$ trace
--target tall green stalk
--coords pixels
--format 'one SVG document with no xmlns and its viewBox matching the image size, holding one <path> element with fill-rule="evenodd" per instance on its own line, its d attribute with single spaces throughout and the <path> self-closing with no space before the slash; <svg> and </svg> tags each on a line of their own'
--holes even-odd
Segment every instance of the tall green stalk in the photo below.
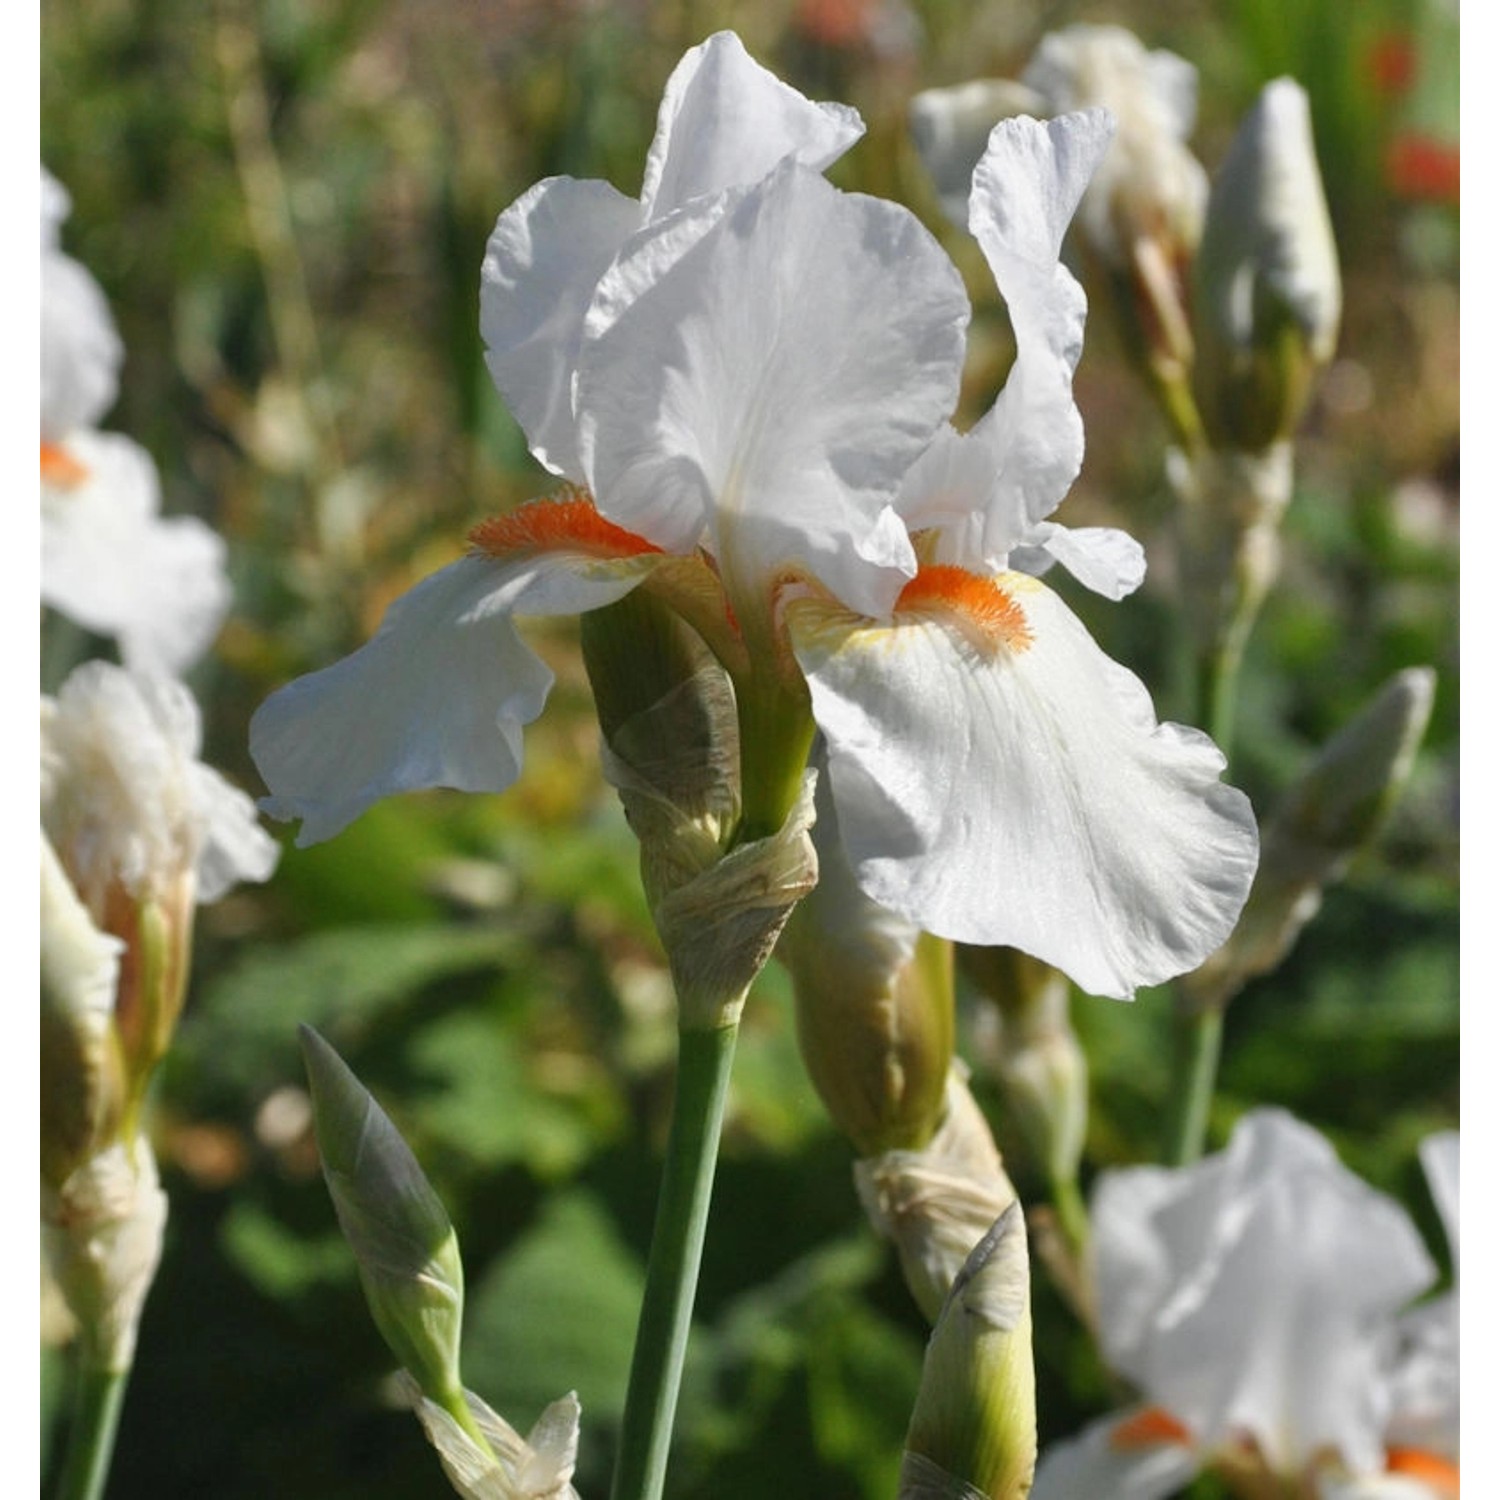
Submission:
<svg viewBox="0 0 1500 1500">
<path fill-rule="evenodd" d="M 662 1492 L 706 1228 L 718 1148 L 738 1028 L 737 1022 L 711 1029 L 682 1029 L 679 1034 L 679 1056 L 669 1141 L 647 1268 L 645 1291 L 631 1367 L 619 1452 L 611 1492 L 612 1500 L 659 1500 Z"/>
<path fill-rule="evenodd" d="M 110 1470 L 123 1400 L 130 1370 L 106 1369 L 85 1360 L 79 1363 L 67 1452 L 56 1500 L 101 1500 Z"/>
</svg>

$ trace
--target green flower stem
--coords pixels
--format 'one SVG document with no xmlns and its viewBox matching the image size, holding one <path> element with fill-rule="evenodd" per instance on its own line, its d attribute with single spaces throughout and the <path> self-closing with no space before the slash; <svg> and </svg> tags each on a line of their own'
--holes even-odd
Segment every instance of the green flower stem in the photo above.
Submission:
<svg viewBox="0 0 1500 1500">
<path fill-rule="evenodd" d="M 644 1296 L 629 1379 L 619 1452 L 611 1492 L 612 1500 L 659 1500 L 662 1491 L 700 1264 L 718 1148 L 738 1028 L 733 1024 L 712 1029 L 684 1029 L 679 1032 L 679 1057 L 673 1111 L 662 1184 L 648 1262 Z"/>
<path fill-rule="evenodd" d="M 1169 1097 L 1164 1159 L 1168 1166 L 1189 1165 L 1202 1156 L 1221 1049 L 1223 1021 L 1222 1011 L 1214 1007 L 1193 1011 L 1179 1010 L 1175 1020 L 1173 1088 Z"/>
<path fill-rule="evenodd" d="M 81 1362 L 78 1369 L 67 1453 L 56 1500 L 101 1500 L 111 1465 L 121 1409 L 130 1371 L 103 1368 L 91 1362 Z"/>
<path fill-rule="evenodd" d="M 1068 1176 L 1055 1175 L 1051 1183 L 1051 1195 L 1058 1222 L 1069 1247 L 1077 1256 L 1082 1257 L 1087 1248 L 1090 1236 L 1090 1227 L 1088 1213 L 1076 1174 Z"/>
</svg>

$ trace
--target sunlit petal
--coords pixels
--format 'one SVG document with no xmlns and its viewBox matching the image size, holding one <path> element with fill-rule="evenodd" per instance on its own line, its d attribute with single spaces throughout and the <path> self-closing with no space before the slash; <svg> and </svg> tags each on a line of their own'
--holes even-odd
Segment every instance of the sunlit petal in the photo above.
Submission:
<svg viewBox="0 0 1500 1500">
<path fill-rule="evenodd" d="M 580 480 L 572 405 L 572 383 L 582 337 L 583 317 L 600 276 L 641 221 L 640 206 L 604 182 L 553 178 L 539 182 L 501 215 L 488 243 L 481 273 L 480 320 L 488 368 L 506 404 L 524 430 L 534 455 L 553 471 Z"/>
<path fill-rule="evenodd" d="M 905 470 L 927 443 L 956 399 L 968 302 L 953 266 L 914 217 L 895 205 L 838 192 L 805 168 L 789 161 L 723 213 L 671 270 L 590 330 L 580 365 L 578 404 L 583 461 L 601 512 L 673 552 L 708 545 L 731 587 L 759 592 L 789 565 L 812 574 L 857 608 L 884 609 L 914 567 L 904 529 L 887 506 Z M 614 280 L 631 274 L 628 255 L 603 279 L 599 301 L 609 303 Z"/>
<path fill-rule="evenodd" d="M 789 154 L 816 172 L 824 169 L 845 152 L 865 131 L 857 111 L 845 105 L 812 102 L 750 58 L 736 34 L 727 31 L 716 34 L 684 56 L 667 82 L 660 108 L 656 134 L 647 160 L 641 199 L 645 222 L 662 218 L 698 195 L 755 183 Z"/>
<path fill-rule="evenodd" d="M 1023 543 L 1010 552 L 1010 566 L 1040 577 L 1053 562 L 1059 563 L 1079 582 L 1108 599 L 1120 600 L 1136 590 L 1144 580 L 1147 565 L 1143 548 L 1130 534 L 1114 528 L 1094 527 L 1071 528 L 1043 520 L 1026 533 Z"/>
<path fill-rule="evenodd" d="M 1051 962 L 1092 993 L 1121 996 L 1192 967 L 1225 938 L 1242 906 L 1257 859 L 1255 823 L 1246 797 L 1218 781 L 1224 758 L 1204 735 L 1157 721 L 1143 685 L 1101 652 L 1078 621 L 1043 584 L 1013 573 L 903 610 L 889 627 L 808 598 L 791 605 L 788 615 L 795 650 L 811 686 L 814 714 L 828 742 L 831 782 L 846 845 L 866 894 L 939 935 L 973 943 L 1012 945 Z"/>
</svg>

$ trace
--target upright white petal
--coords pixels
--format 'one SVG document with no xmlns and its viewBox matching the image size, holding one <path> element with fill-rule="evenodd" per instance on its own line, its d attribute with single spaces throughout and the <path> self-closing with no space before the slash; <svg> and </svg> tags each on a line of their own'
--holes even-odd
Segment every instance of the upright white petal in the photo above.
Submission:
<svg viewBox="0 0 1500 1500">
<path fill-rule="evenodd" d="M 585 313 L 605 269 L 635 236 L 701 197 L 749 187 L 788 156 L 822 171 L 864 132 L 858 113 L 842 105 L 812 103 L 749 58 L 735 34 L 723 31 L 684 55 L 665 90 L 640 201 L 630 199 L 606 183 L 559 177 L 539 182 L 501 215 L 487 245 L 481 276 L 481 327 L 489 372 L 540 462 L 577 483 L 582 479 L 574 428 L 573 393 Z"/>
<path fill-rule="evenodd" d="M 867 895 L 941 936 L 979 944 L 1015 946 L 1055 965 L 1092 993 L 1121 996 L 1194 967 L 1228 935 L 1248 891 L 1258 853 L 1254 818 L 1245 795 L 1218 781 L 1224 758 L 1203 734 L 1157 721 L 1143 685 L 1104 654 L 1056 596 L 1026 575 L 1010 574 L 990 601 L 994 619 L 970 618 L 962 608 L 904 609 L 888 627 L 806 599 L 788 609 L 794 648 L 810 684 L 815 717 L 828 742 L 830 778 L 846 847 Z"/>
<path fill-rule="evenodd" d="M 1029 1500 L 1163 1500 L 1180 1492 L 1202 1468 L 1202 1458 L 1191 1448 L 1180 1443 L 1121 1444 L 1116 1437 L 1122 1426 L 1129 1423 L 1134 1413 L 1120 1412 L 1091 1424 L 1075 1438 L 1048 1446 L 1041 1454 Z"/>
<path fill-rule="evenodd" d="M 145 451 L 128 438 L 115 434 L 78 432 L 68 442 L 67 453 L 86 473 L 77 483 L 43 484 L 41 599 L 92 631 L 117 637 L 127 666 L 179 675 L 201 657 L 217 635 L 231 603 L 224 539 L 195 517 L 164 518 L 159 515 L 160 495 L 155 465 Z"/>
<path fill-rule="evenodd" d="M 1432 1280 L 1432 1266 L 1405 1212 L 1345 1170 L 1323 1138 L 1278 1110 L 1259 1110 L 1243 1118 L 1227 1150 L 1185 1170 L 1129 1169 L 1102 1175 L 1093 1202 L 1096 1288 L 1102 1346 L 1112 1365 L 1186 1426 L 1205 1450 L 1229 1443 L 1239 1432 L 1252 1434 L 1273 1470 L 1297 1474 L 1323 1449 L 1337 1451 L 1355 1473 L 1384 1468 L 1382 1435 L 1390 1400 L 1382 1372 L 1395 1312 Z"/>
<path fill-rule="evenodd" d="M 903 528 L 887 507 L 906 468 L 924 448 L 956 399 L 968 302 L 952 264 L 914 217 L 895 205 L 839 192 L 790 160 L 736 202 L 642 294 L 619 298 L 614 284 L 632 274 L 629 254 L 603 278 L 581 360 L 577 399 L 584 464 L 601 512 L 675 553 L 706 545 L 715 555 L 731 596 L 755 594 L 789 566 L 812 574 L 857 608 L 885 609 L 914 565 Z"/>
<path fill-rule="evenodd" d="M 1086 301 L 1082 288 L 1060 261 L 1063 238 L 1079 202 L 1113 137 L 1113 124 L 1106 111 L 1094 110 L 1041 123 L 1024 119 L 1000 122 L 975 172 L 969 223 L 987 258 L 1008 311 L 1017 344 L 1017 358 L 999 398 L 978 430 L 997 459 L 998 479 L 987 504 L 983 562 L 1002 556 L 1028 526 L 1043 519 L 1057 507 L 1078 473 L 1083 453 L 1082 423 L 1071 395 L 1071 379 L 1082 349 Z"/>
<path fill-rule="evenodd" d="M 548 469 L 580 482 L 572 406 L 572 384 L 582 337 L 583 317 L 600 276 L 641 221 L 641 206 L 604 182 L 555 177 L 536 184 L 501 215 L 487 245 L 481 273 L 480 320 L 489 371 L 509 409 L 525 431 L 531 451 Z"/>
<path fill-rule="evenodd" d="M 660 219 L 700 195 L 755 183 L 789 156 L 821 173 L 865 132 L 858 112 L 842 104 L 812 102 L 752 59 L 734 32 L 722 31 L 686 53 L 667 82 L 660 108 L 656 133 L 647 160 L 641 197 L 644 223 Z"/>
<path fill-rule="evenodd" d="M 115 402 L 123 347 L 103 293 L 92 275 L 77 261 L 58 249 L 58 230 L 70 207 L 66 191 L 42 168 L 41 179 L 41 441 L 56 443 L 78 428 L 93 426 Z"/>
<path fill-rule="evenodd" d="M 551 672 L 519 637 L 513 614 L 578 613 L 610 603 L 632 590 L 657 559 L 651 556 L 610 561 L 559 551 L 502 562 L 471 555 L 426 578 L 389 608 L 374 638 L 342 661 L 286 685 L 261 705 L 250 725 L 250 751 L 271 793 L 260 805 L 271 817 L 303 819 L 297 843 L 304 846 L 331 837 L 378 800 L 402 791 L 438 787 L 480 792 L 505 791 L 521 773 L 521 729 L 540 714 L 553 679 Z"/>
</svg>

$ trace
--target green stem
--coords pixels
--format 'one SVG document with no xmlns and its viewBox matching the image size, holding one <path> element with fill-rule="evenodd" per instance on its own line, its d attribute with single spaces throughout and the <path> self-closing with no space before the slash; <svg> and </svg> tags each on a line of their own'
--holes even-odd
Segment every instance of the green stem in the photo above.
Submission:
<svg viewBox="0 0 1500 1500">
<path fill-rule="evenodd" d="M 1173 1087 L 1168 1104 L 1167 1130 L 1164 1145 L 1164 1161 L 1172 1167 L 1193 1163 L 1202 1155 L 1222 1043 L 1223 1014 L 1217 1007 L 1189 1012 L 1180 1010 L 1175 1019 L 1175 1050 L 1173 1064 Z"/>
<path fill-rule="evenodd" d="M 662 1491 L 705 1233 L 720 1134 L 738 1028 L 735 1024 L 708 1030 L 681 1030 L 674 1106 L 623 1419 L 621 1441 L 611 1493 L 612 1500 L 659 1500 Z"/>
<path fill-rule="evenodd" d="M 1070 1248 L 1077 1256 L 1082 1257 L 1088 1245 L 1090 1230 L 1088 1213 L 1076 1175 L 1064 1176 L 1058 1175 L 1053 1178 L 1051 1185 L 1052 1199 L 1058 1222 Z"/>
<path fill-rule="evenodd" d="M 108 1477 L 129 1370 L 105 1369 L 87 1362 L 79 1364 L 67 1452 L 56 1500 L 100 1500 Z"/>
</svg>

